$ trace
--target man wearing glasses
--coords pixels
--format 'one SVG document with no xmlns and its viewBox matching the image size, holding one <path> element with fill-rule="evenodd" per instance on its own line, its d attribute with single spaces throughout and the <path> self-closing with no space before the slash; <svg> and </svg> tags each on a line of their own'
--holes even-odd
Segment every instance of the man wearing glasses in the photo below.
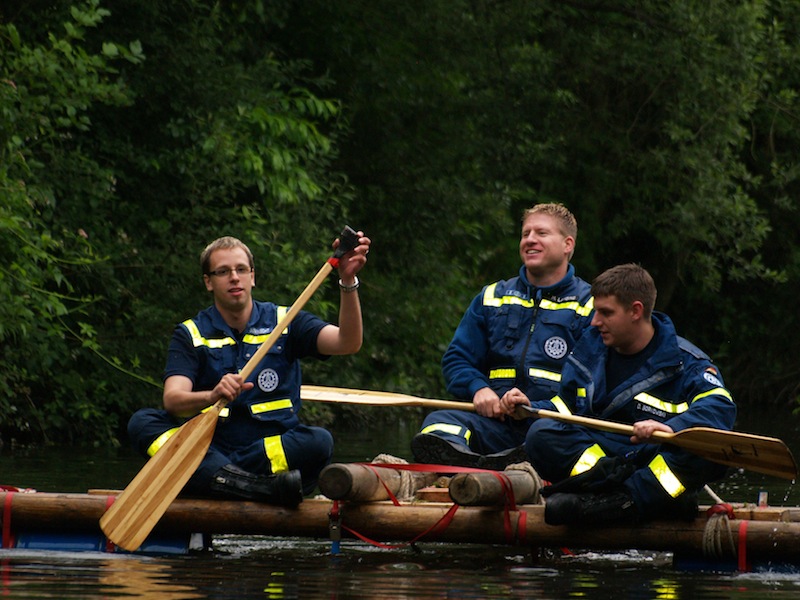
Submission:
<svg viewBox="0 0 800 600">
<path fill-rule="evenodd" d="M 258 366 L 251 381 L 244 382 L 239 372 L 290 308 L 252 299 L 256 279 L 253 256 L 246 244 L 233 237 L 220 237 L 205 248 L 200 257 L 204 283 L 214 300 L 213 305 L 177 326 L 170 342 L 164 378 L 163 411 L 147 407 L 134 413 L 127 430 L 136 450 L 149 457 L 156 453 L 186 419 L 195 415 L 224 398 L 228 403 L 222 412 L 209 452 L 185 488 L 186 494 L 249 499 L 293 507 L 315 488 L 319 473 L 332 457 L 333 438 L 324 428 L 303 425 L 299 420 L 301 375 L 300 358 L 313 357 L 325 360 L 328 356 L 354 354 L 362 345 L 362 324 L 357 274 L 365 264 L 371 241 L 359 231 L 358 246 L 339 260 L 340 308 L 338 326 L 301 310 Z"/>
</svg>

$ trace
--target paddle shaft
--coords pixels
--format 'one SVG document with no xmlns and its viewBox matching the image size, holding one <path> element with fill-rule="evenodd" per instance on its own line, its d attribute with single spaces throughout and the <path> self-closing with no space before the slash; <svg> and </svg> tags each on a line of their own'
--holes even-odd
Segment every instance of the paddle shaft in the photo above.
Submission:
<svg viewBox="0 0 800 600">
<path fill-rule="evenodd" d="M 797 467 L 791 452 L 780 439 L 703 427 L 695 427 L 672 433 L 655 431 L 648 443 L 665 443 L 680 447 L 705 459 L 725 465 L 744 468 L 791 480 L 797 477 Z M 350 403 L 380 406 L 414 406 L 435 409 L 474 410 L 473 404 L 468 402 L 426 399 L 405 394 L 303 385 L 301 389 L 301 399 L 312 401 Z M 632 436 L 634 432 L 632 425 L 625 424 L 578 415 L 567 414 L 521 405 L 517 407 L 517 417 L 531 417 L 548 418 L 571 424 L 579 425 L 611 433 Z"/>
<path fill-rule="evenodd" d="M 296 316 L 325 279 L 331 272 L 333 268 L 330 260 L 323 265 L 315 276 L 279 322 L 271 333 L 240 371 L 243 380 L 246 380 L 277 341 L 281 334 Z"/>
</svg>

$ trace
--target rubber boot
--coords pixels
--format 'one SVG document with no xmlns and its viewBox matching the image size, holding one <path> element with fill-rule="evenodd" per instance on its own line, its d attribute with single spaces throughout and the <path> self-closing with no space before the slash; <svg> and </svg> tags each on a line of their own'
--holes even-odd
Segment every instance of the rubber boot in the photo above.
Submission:
<svg viewBox="0 0 800 600">
<path fill-rule="evenodd" d="M 466 447 L 432 434 L 418 434 L 411 440 L 411 448 L 416 462 L 427 464 L 437 464 L 503 471 L 508 465 L 527 461 L 523 446 L 521 446 L 493 454 L 485 455 L 477 454 Z"/>
<path fill-rule="evenodd" d="M 548 497 L 545 504 L 545 522 L 550 525 L 599 525 L 620 523 L 635 524 L 639 518 L 633 499 L 627 491 L 618 491 L 609 493 L 585 494 L 559 493 Z"/>
<path fill-rule="evenodd" d="M 257 475 L 244 470 L 232 464 L 228 464 L 215 473 L 210 486 L 213 491 L 225 496 L 232 496 L 277 505 L 293 507 L 302 502 L 303 498 L 301 474 L 298 470 L 286 471 L 270 475 Z"/>
</svg>

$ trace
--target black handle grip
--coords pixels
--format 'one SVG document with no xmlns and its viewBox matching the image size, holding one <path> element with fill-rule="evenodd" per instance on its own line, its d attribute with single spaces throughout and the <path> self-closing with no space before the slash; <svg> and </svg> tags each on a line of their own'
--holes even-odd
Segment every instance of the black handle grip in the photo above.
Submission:
<svg viewBox="0 0 800 600">
<path fill-rule="evenodd" d="M 348 252 L 355 249 L 359 243 L 359 237 L 356 231 L 346 225 L 339 236 L 340 243 L 333 254 L 333 258 L 338 259 Z"/>
</svg>

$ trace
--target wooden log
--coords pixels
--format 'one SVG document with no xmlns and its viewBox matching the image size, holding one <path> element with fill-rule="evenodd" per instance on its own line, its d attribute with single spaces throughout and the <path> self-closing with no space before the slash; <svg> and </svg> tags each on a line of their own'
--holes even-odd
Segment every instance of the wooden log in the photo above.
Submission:
<svg viewBox="0 0 800 600">
<path fill-rule="evenodd" d="M 515 504 L 523 504 L 536 501 L 538 493 L 538 485 L 529 472 L 520 470 L 508 470 L 501 473 L 461 473 L 454 476 L 451 480 L 449 485 L 450 495 L 454 502 L 462 506 L 496 506 L 505 504 L 508 499 L 506 486 L 510 486 Z M 500 477 L 504 477 L 506 481 L 501 481 Z"/>
<path fill-rule="evenodd" d="M 320 490 L 324 495 L 333 500 L 345 500 L 359 502 L 364 502 L 386 500 L 390 498 L 389 491 L 396 496 L 400 490 L 401 482 L 401 474 L 389 465 L 379 464 L 370 465 L 334 463 L 326 466 L 320 474 L 319 483 Z"/>
<path fill-rule="evenodd" d="M 421 540 L 458 543 L 507 544 L 544 547 L 603 550 L 633 549 L 676 552 L 684 556 L 704 556 L 707 519 L 704 513 L 690 522 L 660 521 L 633 527 L 554 527 L 544 523 L 543 506 L 521 506 L 507 514 L 503 509 L 479 507 L 459 507 L 447 528 Z M 244 501 L 219 501 L 178 498 L 165 513 L 153 533 L 185 533 L 231 534 L 327 538 L 329 533 L 329 517 L 333 504 L 330 500 L 306 500 L 295 509 Z M 15 493 L 7 505 L 8 492 L 0 492 L 0 504 L 7 509 L 0 512 L 0 520 L 10 513 L 11 531 L 77 531 L 100 534 L 98 520 L 107 508 L 108 498 L 102 495 L 35 493 Z M 356 504 L 344 503 L 340 505 L 342 524 L 363 535 L 381 541 L 400 541 L 411 540 L 438 522 L 451 507 L 444 503 L 395 506 L 389 501 Z M 743 540 L 750 561 L 773 561 L 800 564 L 800 522 L 778 520 L 782 514 L 793 509 L 770 508 L 752 510 L 765 517 L 771 514 L 776 518 L 769 520 L 730 520 L 729 534 L 735 548 Z"/>
</svg>

